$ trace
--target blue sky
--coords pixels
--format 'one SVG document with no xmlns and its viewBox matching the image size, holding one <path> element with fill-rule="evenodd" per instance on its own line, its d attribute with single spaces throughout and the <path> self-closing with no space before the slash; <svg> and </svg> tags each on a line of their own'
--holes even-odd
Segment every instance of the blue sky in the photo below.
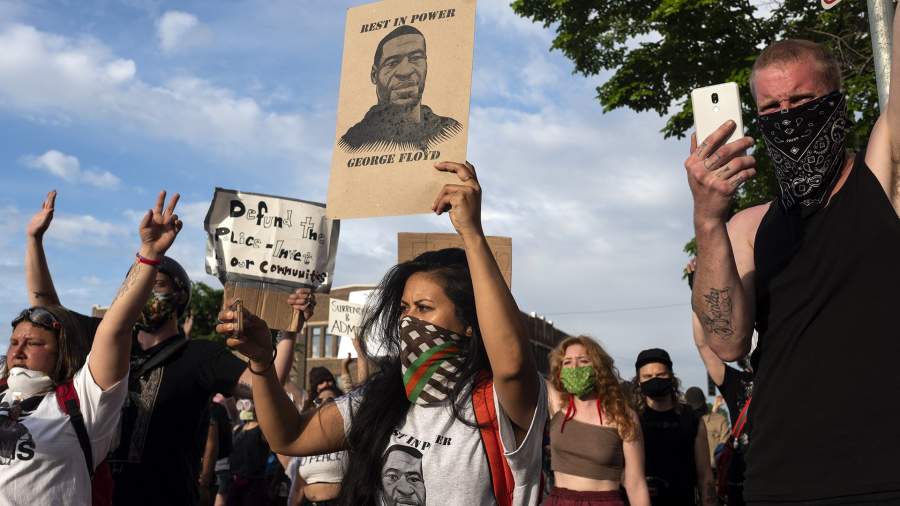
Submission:
<svg viewBox="0 0 900 506">
<path fill-rule="evenodd" d="M 203 274 L 204 236 L 202 221 L 215 185 L 324 202 L 334 133 L 345 9 L 357 3 L 274 0 L 210 2 L 137 0 L 51 1 L 0 0 L 0 165 L 4 183 L 0 188 L 0 244 L 4 252 L 0 260 L 0 319 L 7 320 L 27 304 L 23 276 L 24 226 L 49 189 L 58 189 L 57 216 L 46 242 L 49 261 L 64 303 L 82 312 L 110 301 L 137 248 L 136 222 L 162 188 L 183 194 L 179 212 L 187 225 L 171 252 L 197 280 L 219 284 Z M 661 117 L 619 110 L 603 115 L 594 88 L 604 80 L 572 75 L 570 61 L 549 50 L 553 32 L 515 16 L 505 1 L 480 0 L 478 9 L 468 158 L 477 166 L 484 188 L 484 220 L 487 233 L 513 237 L 513 290 L 522 310 L 541 313 L 567 332 L 593 335 L 610 350 L 624 376 L 631 376 L 636 352 L 653 345 L 669 349 L 685 385 L 705 385 L 704 373 L 690 337 L 689 292 L 679 275 L 687 258 L 680 248 L 692 236 L 690 196 L 682 165 L 688 147 L 685 140 L 663 140 Z M 397 231 L 452 231 L 447 217 L 410 216 L 343 222 L 334 284 L 374 283 L 395 260 Z M 656 309 L 619 311 L 646 306 L 668 306 Z"/>
</svg>

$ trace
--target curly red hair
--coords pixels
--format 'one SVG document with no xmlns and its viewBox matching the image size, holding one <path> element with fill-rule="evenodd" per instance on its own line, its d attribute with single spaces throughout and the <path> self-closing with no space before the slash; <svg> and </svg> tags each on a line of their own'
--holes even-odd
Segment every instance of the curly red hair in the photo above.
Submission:
<svg viewBox="0 0 900 506">
<path fill-rule="evenodd" d="M 572 345 L 578 344 L 584 347 L 591 362 L 595 375 L 595 392 L 600 400 L 605 416 L 616 426 L 623 441 L 631 441 L 637 438 L 637 430 L 631 409 L 621 388 L 621 379 L 611 356 L 594 340 L 587 336 L 578 336 L 564 339 L 550 352 L 550 380 L 552 385 L 560 395 L 560 405 L 556 409 L 564 409 L 567 405 L 571 396 L 565 389 L 560 380 L 560 373 L 567 348 Z"/>
</svg>

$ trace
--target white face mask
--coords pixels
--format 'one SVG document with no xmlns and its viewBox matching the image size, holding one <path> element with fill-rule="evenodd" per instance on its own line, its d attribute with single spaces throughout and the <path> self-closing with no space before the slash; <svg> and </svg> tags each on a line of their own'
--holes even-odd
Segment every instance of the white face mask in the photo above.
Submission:
<svg viewBox="0 0 900 506">
<path fill-rule="evenodd" d="M 49 392 L 53 387 L 53 382 L 49 376 L 42 372 L 19 367 L 13 367 L 10 371 L 8 378 L 8 390 L 13 399 L 20 401 L 31 397 Z"/>
</svg>

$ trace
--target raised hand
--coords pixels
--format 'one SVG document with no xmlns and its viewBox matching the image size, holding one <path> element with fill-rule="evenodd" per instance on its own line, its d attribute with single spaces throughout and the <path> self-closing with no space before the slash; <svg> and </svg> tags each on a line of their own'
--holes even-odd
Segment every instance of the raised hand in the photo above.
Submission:
<svg viewBox="0 0 900 506">
<path fill-rule="evenodd" d="M 48 193 L 46 198 L 42 205 L 42 207 L 30 220 L 26 228 L 26 236 L 37 239 L 41 239 L 48 229 L 52 221 L 54 213 L 55 200 L 57 195 L 57 191 L 53 190 Z"/>
<path fill-rule="evenodd" d="M 303 287 L 304 288 L 299 288 L 289 295 L 287 301 L 292 307 L 303 315 L 303 322 L 308 321 L 313 315 L 316 304 L 315 294 L 311 288 Z"/>
<path fill-rule="evenodd" d="M 273 355 L 273 346 L 270 331 L 265 321 L 243 308 L 243 331 L 240 335 L 234 336 L 236 313 L 230 309 L 224 309 L 219 314 L 219 323 L 216 327 L 216 332 L 226 336 L 226 345 L 255 361 L 261 363 L 271 363 Z M 234 301 L 229 304 L 233 305 Z"/>
<path fill-rule="evenodd" d="M 698 146 L 695 133 L 691 139 L 691 154 L 684 163 L 694 200 L 694 218 L 696 224 L 726 221 L 732 197 L 741 184 L 756 174 L 756 162 L 754 157 L 745 155 L 745 151 L 753 145 L 753 138 L 745 137 L 730 143 L 725 143 L 736 127 L 735 123 L 729 120 L 710 135 Z"/>
<path fill-rule="evenodd" d="M 165 202 L 166 192 L 162 191 L 158 196 L 155 207 L 146 213 L 139 226 L 139 232 L 142 243 L 142 251 L 151 255 L 155 258 L 163 256 L 172 244 L 183 225 L 174 211 L 180 196 L 177 192 L 170 200 L 164 211 L 163 206 Z"/>
<path fill-rule="evenodd" d="M 436 197 L 432 210 L 439 215 L 449 210 L 451 222 L 458 233 L 464 237 L 468 235 L 483 235 L 481 220 L 481 188 L 476 175 L 474 166 L 468 162 L 464 164 L 452 162 L 441 162 L 434 165 L 437 170 L 445 172 L 454 172 L 459 178 L 462 184 L 446 184 Z"/>
</svg>

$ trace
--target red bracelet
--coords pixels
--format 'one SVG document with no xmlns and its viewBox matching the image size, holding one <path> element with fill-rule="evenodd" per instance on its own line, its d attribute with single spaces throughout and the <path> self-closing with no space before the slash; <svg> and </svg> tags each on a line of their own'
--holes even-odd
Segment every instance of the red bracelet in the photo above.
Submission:
<svg viewBox="0 0 900 506">
<path fill-rule="evenodd" d="M 149 259 L 140 255 L 138 252 L 136 255 L 137 260 L 139 263 L 155 267 L 159 266 L 162 263 L 161 260 L 155 260 Z"/>
</svg>

